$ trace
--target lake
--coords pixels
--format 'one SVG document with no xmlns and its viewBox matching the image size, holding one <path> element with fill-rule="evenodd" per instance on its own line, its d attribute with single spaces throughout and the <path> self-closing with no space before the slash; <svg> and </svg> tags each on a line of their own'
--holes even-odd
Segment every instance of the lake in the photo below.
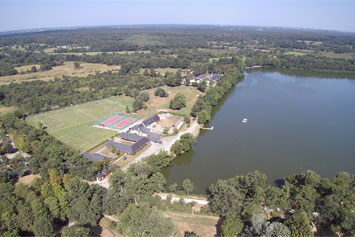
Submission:
<svg viewBox="0 0 355 237">
<path fill-rule="evenodd" d="M 195 193 L 204 193 L 209 185 L 220 179 L 224 179 L 258 170 L 266 174 L 270 183 L 294 173 L 310 170 L 315 171 L 324 177 L 332 177 L 342 170 L 354 175 L 355 164 L 355 80 L 328 78 L 322 78 L 318 76 L 299 76 L 267 71 L 253 71 L 245 74 L 245 79 L 234 88 L 214 110 L 212 119 L 207 126 L 214 126 L 214 130 L 210 131 L 203 130 L 195 142 L 193 150 L 176 158 L 168 167 L 162 170 L 169 184 L 176 182 L 180 185 L 184 179 L 189 178 L 194 184 L 196 188 Z M 243 118 L 248 118 L 247 123 L 242 123 Z"/>
</svg>

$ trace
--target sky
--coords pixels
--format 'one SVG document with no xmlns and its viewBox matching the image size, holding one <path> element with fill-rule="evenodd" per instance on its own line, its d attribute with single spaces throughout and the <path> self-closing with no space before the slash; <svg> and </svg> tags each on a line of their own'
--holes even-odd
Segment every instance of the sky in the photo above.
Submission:
<svg viewBox="0 0 355 237">
<path fill-rule="evenodd" d="M 355 0 L 0 0 L 0 31 L 58 27 L 83 26 L 116 25 L 147 24 L 195 24 L 265 26 L 277 26 L 346 31 L 355 32 Z"/>
</svg>

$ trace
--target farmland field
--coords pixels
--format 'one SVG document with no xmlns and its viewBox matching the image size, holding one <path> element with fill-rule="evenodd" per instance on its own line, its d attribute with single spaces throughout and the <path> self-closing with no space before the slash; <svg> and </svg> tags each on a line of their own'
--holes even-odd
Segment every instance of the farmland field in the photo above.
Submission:
<svg viewBox="0 0 355 237">
<path fill-rule="evenodd" d="M 152 52 L 148 50 L 143 51 L 143 50 L 141 51 L 127 51 L 103 52 L 99 51 L 101 52 L 66 52 L 62 53 L 50 52 L 47 54 L 58 55 L 75 55 L 80 56 L 85 54 L 88 55 L 97 55 L 105 53 L 108 54 L 126 54 L 143 53 L 148 53 Z"/>
<path fill-rule="evenodd" d="M 29 117 L 26 121 L 30 124 L 37 127 L 40 120 L 47 129 L 48 133 L 52 135 L 62 142 L 80 151 L 85 151 L 115 134 L 114 131 L 92 127 L 99 120 L 115 112 L 118 113 L 124 113 L 127 105 L 130 107 L 134 100 L 128 97 L 118 96 L 120 97 L 112 97 L 87 103 L 44 113 Z"/>
<path fill-rule="evenodd" d="M 284 55 L 301 56 L 308 54 L 304 52 L 290 51 L 289 52 L 285 52 Z"/>
<path fill-rule="evenodd" d="M 20 74 L 8 76 L 4 76 L 0 77 L 0 84 L 7 84 L 26 81 L 41 80 L 45 81 L 52 80 L 56 77 L 62 78 L 62 75 L 69 76 L 87 77 L 90 74 L 95 74 L 96 71 L 103 72 L 110 70 L 119 70 L 121 66 L 108 66 L 104 64 L 94 63 L 80 63 L 81 69 L 74 69 L 74 62 L 65 62 L 64 65 L 54 67 L 50 70 L 46 71 L 41 71 L 30 73 Z M 24 66 L 20 68 L 18 68 L 20 71 L 25 69 L 26 70 L 30 68 Z M 31 67 L 34 65 L 30 65 Z"/>
</svg>

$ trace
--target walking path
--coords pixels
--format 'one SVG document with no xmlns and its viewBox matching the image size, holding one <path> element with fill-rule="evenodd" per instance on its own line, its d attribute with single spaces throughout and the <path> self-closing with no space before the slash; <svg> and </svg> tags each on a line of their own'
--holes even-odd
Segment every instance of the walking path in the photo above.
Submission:
<svg viewBox="0 0 355 237">
<path fill-rule="evenodd" d="M 186 197 L 174 195 L 172 195 L 172 199 L 171 202 L 180 201 L 178 200 L 183 199 L 185 203 L 187 203 L 196 202 L 197 204 L 204 205 L 208 205 L 208 203 L 209 203 L 207 199 L 199 197 Z M 153 195 L 161 197 L 162 200 L 166 200 L 169 194 L 159 193 Z"/>
</svg>

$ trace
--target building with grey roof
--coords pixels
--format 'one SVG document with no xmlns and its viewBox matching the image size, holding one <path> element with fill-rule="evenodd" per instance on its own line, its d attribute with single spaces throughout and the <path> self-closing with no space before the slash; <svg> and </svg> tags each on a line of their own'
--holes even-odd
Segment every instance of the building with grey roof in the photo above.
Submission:
<svg viewBox="0 0 355 237">
<path fill-rule="evenodd" d="M 141 138 L 134 143 L 135 144 L 130 145 L 119 143 L 112 141 L 108 141 L 106 145 L 107 147 L 111 147 L 112 146 L 116 149 L 122 152 L 124 152 L 130 155 L 133 155 L 139 151 L 148 144 L 149 144 L 150 140 L 145 137 L 140 137 Z M 140 136 L 136 136 L 138 137 Z"/>
<path fill-rule="evenodd" d="M 93 153 L 85 152 L 84 151 L 83 156 L 86 158 L 94 162 L 106 160 L 110 161 L 114 159 L 113 158 L 109 156 L 105 156 L 97 153 Z"/>
<path fill-rule="evenodd" d="M 147 138 L 151 141 L 155 143 L 160 143 L 160 144 L 162 143 L 161 136 L 159 134 L 151 132 L 148 132 L 147 134 Z"/>
<path fill-rule="evenodd" d="M 144 120 L 142 123 L 145 127 L 147 127 L 151 126 L 160 121 L 160 118 L 158 114 L 156 114 Z"/>
<path fill-rule="evenodd" d="M 120 137 L 122 139 L 134 142 L 136 142 L 142 138 L 143 137 L 134 134 L 126 133 L 122 133 Z"/>
</svg>

